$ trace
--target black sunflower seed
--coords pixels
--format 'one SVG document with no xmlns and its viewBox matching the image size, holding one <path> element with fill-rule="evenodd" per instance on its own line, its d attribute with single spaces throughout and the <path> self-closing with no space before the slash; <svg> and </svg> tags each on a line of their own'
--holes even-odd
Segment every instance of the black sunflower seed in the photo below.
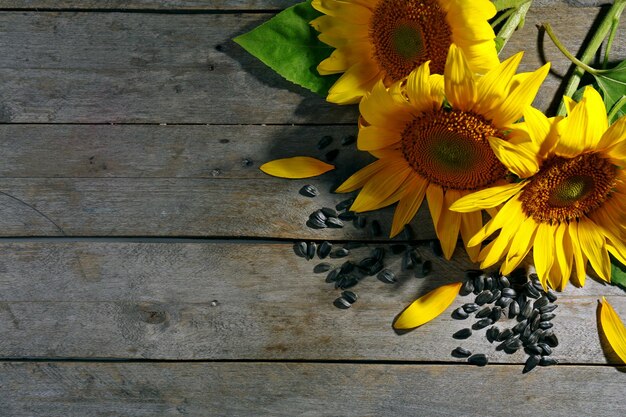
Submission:
<svg viewBox="0 0 626 417">
<path fill-rule="evenodd" d="M 327 272 L 333 267 L 328 263 L 323 262 L 318 264 L 314 267 L 314 273 L 322 273 Z"/>
<path fill-rule="evenodd" d="M 335 149 L 328 151 L 325 155 L 325 159 L 329 162 L 330 162 L 334 161 L 337 157 L 339 153 L 339 149 Z"/>
<path fill-rule="evenodd" d="M 543 351 L 543 355 L 547 355 L 548 356 L 552 354 L 552 350 L 550 346 L 546 343 L 542 342 L 537 344 Z"/>
<path fill-rule="evenodd" d="M 488 301 L 489 304 L 493 303 L 498 300 L 501 296 L 501 291 L 497 289 L 493 291 L 492 296 Z"/>
<path fill-rule="evenodd" d="M 544 322 L 549 321 L 556 317 L 557 316 L 553 313 L 545 313 L 540 315 L 541 321 Z"/>
<path fill-rule="evenodd" d="M 546 294 L 547 298 L 552 302 L 554 302 L 557 300 L 557 296 L 555 292 L 551 289 L 550 288 Z"/>
<path fill-rule="evenodd" d="M 479 305 L 483 305 L 485 304 L 492 298 L 493 294 L 489 290 L 485 290 L 479 294 L 475 299 L 475 303 Z"/>
<path fill-rule="evenodd" d="M 493 290 L 494 288 L 494 281 L 492 276 L 486 276 L 484 280 L 484 289 L 487 290 Z"/>
<path fill-rule="evenodd" d="M 351 304 L 351 303 L 344 298 L 343 297 L 339 297 L 332 303 L 336 306 L 335 307 L 342 309 L 346 309 L 350 308 Z"/>
<path fill-rule="evenodd" d="M 453 311 L 452 316 L 454 319 L 461 320 L 468 318 L 468 313 L 465 312 L 461 306 Z"/>
<path fill-rule="evenodd" d="M 431 272 L 432 268 L 432 262 L 429 260 L 425 260 L 420 266 L 416 266 L 415 270 L 414 275 L 417 278 L 423 278 L 425 277 Z"/>
<path fill-rule="evenodd" d="M 334 282 L 336 282 L 339 276 L 339 274 L 340 268 L 336 268 L 332 270 L 331 270 L 327 276 L 325 282 L 329 283 Z"/>
<path fill-rule="evenodd" d="M 355 219 L 356 217 L 356 216 L 355 212 L 351 211 L 347 211 L 340 213 L 338 216 L 339 219 L 345 221 L 350 221 Z"/>
<path fill-rule="evenodd" d="M 339 219 L 335 217 L 328 217 L 325 223 L 328 227 L 333 228 L 342 228 L 344 227 L 344 223 Z"/>
<path fill-rule="evenodd" d="M 491 313 L 489 316 L 493 322 L 497 322 L 502 316 L 502 308 L 497 306 L 494 306 L 492 309 Z"/>
<path fill-rule="evenodd" d="M 470 356 L 471 356 L 471 351 L 470 351 L 459 346 L 452 351 L 452 356 L 458 358 L 466 358 Z"/>
<path fill-rule="evenodd" d="M 484 274 L 480 274 L 476 276 L 475 275 L 473 285 L 474 283 L 474 294 L 479 294 L 483 292 L 484 288 L 484 280 L 485 276 Z"/>
<path fill-rule="evenodd" d="M 355 303 L 357 301 L 358 297 L 354 292 L 350 291 L 343 291 L 341 294 L 344 299 L 346 300 L 351 304 Z"/>
<path fill-rule="evenodd" d="M 315 257 L 317 246 L 315 242 L 309 242 L 307 245 L 306 259 L 309 260 L 313 259 Z"/>
<path fill-rule="evenodd" d="M 483 366 L 487 365 L 488 361 L 486 355 L 482 354 L 474 354 L 468 358 L 468 363 L 479 366 Z"/>
<path fill-rule="evenodd" d="M 533 331 L 537 330 L 539 328 L 540 320 L 540 316 L 537 314 L 532 320 L 528 320 L 532 323 L 531 324 L 530 326 Z"/>
<path fill-rule="evenodd" d="M 476 322 L 472 325 L 472 329 L 477 330 L 479 330 L 493 324 L 493 321 L 489 318 L 485 318 Z"/>
<path fill-rule="evenodd" d="M 527 320 L 522 320 L 512 328 L 512 331 L 517 334 L 522 333 L 526 328 L 528 324 Z"/>
<path fill-rule="evenodd" d="M 540 314 L 538 309 L 534 308 L 531 313 L 531 314 L 528 319 L 529 323 L 533 322 Z"/>
<path fill-rule="evenodd" d="M 410 255 L 410 251 L 406 251 L 403 256 L 402 258 L 402 262 L 401 267 L 402 271 L 405 271 L 413 269 L 414 265 Z"/>
<path fill-rule="evenodd" d="M 409 256 L 413 265 L 415 266 L 422 263 L 422 260 L 415 249 L 411 249 L 413 250 L 408 251 Z"/>
<path fill-rule="evenodd" d="M 540 355 L 544 352 L 543 351 L 538 345 L 534 344 L 529 344 L 524 349 L 527 354 L 532 355 Z"/>
<path fill-rule="evenodd" d="M 520 312 L 519 316 L 523 318 L 528 318 L 532 314 L 533 308 L 532 304 L 529 302 L 527 302 Z"/>
<path fill-rule="evenodd" d="M 355 266 L 355 264 L 354 263 L 350 261 L 347 261 L 343 263 L 340 268 L 340 274 L 343 275 L 348 274 L 354 270 Z"/>
<path fill-rule="evenodd" d="M 504 329 L 498 336 L 497 341 L 504 341 L 514 335 L 513 331 L 510 329 Z"/>
<path fill-rule="evenodd" d="M 335 210 L 342 211 L 348 209 L 353 203 L 354 202 L 354 198 L 349 198 L 347 199 L 342 201 L 336 204 L 335 208 L 337 209 Z"/>
<path fill-rule="evenodd" d="M 555 325 L 551 322 L 545 321 L 539 323 L 539 328 L 544 330 L 552 328 Z"/>
<path fill-rule="evenodd" d="M 528 373 L 538 365 L 541 359 L 540 356 L 536 355 L 530 355 L 527 360 L 524 367 L 522 373 Z"/>
<path fill-rule="evenodd" d="M 318 219 L 310 219 L 306 221 L 306 226 L 313 229 L 323 229 L 327 227 L 326 223 L 321 221 Z"/>
<path fill-rule="evenodd" d="M 532 328 L 531 325 L 527 325 L 522 333 L 520 337 L 524 339 L 528 339 L 530 336 L 532 332 Z"/>
<path fill-rule="evenodd" d="M 301 241 L 299 242 L 294 243 L 293 248 L 294 253 L 299 257 L 306 258 L 307 254 L 307 246 L 306 242 Z"/>
<path fill-rule="evenodd" d="M 558 364 L 558 362 L 555 358 L 543 356 L 544 357 L 541 357 L 539 364 L 541 366 L 550 366 Z"/>
<path fill-rule="evenodd" d="M 540 313 L 549 313 L 555 310 L 558 306 L 559 305 L 554 304 L 550 304 L 545 306 L 544 306 L 539 309 Z"/>
<path fill-rule="evenodd" d="M 545 343 L 547 343 L 547 345 L 553 348 L 557 347 L 559 343 L 557 336 L 553 333 L 552 333 L 548 335 L 545 335 L 544 340 Z"/>
<path fill-rule="evenodd" d="M 516 350 L 522 347 L 524 343 L 520 339 L 516 337 L 513 337 L 508 339 L 503 343 L 505 343 L 505 347 L 512 350 Z"/>
<path fill-rule="evenodd" d="M 331 144 L 333 140 L 333 137 L 329 135 L 325 135 L 318 141 L 317 146 L 318 149 L 321 150 L 325 148 Z"/>
<path fill-rule="evenodd" d="M 396 282 L 396 278 L 394 273 L 392 270 L 388 269 L 384 269 L 378 273 L 377 277 L 380 281 L 391 284 Z"/>
<path fill-rule="evenodd" d="M 475 317 L 481 319 L 479 318 L 484 318 L 489 316 L 491 313 L 491 308 L 489 307 L 484 307 L 476 313 Z"/>
<path fill-rule="evenodd" d="M 528 296 L 527 298 L 526 294 L 522 293 L 521 295 L 520 293 L 516 300 L 518 303 L 521 311 L 524 307 L 528 301 Z"/>
<path fill-rule="evenodd" d="M 537 299 L 541 297 L 541 295 L 539 291 L 531 284 L 527 282 L 524 286 L 527 295 L 532 298 Z"/>
<path fill-rule="evenodd" d="M 478 269 L 469 269 L 465 270 L 465 275 L 466 279 L 473 279 L 483 274 L 483 271 Z"/>
<path fill-rule="evenodd" d="M 325 222 L 327 218 L 327 217 L 320 208 L 309 215 L 309 219 L 313 221 L 313 220 L 317 220 L 321 222 Z"/>
<path fill-rule="evenodd" d="M 414 233 L 412 227 L 408 224 L 406 225 L 405 225 L 401 234 L 401 239 L 405 241 L 410 241 L 414 240 Z"/>
<path fill-rule="evenodd" d="M 373 220 L 370 224 L 370 232 L 373 237 L 377 237 L 381 235 L 382 233 L 381 225 L 380 224 L 377 220 Z"/>
<path fill-rule="evenodd" d="M 384 264 L 380 261 L 377 261 L 376 263 L 369 268 L 368 267 L 367 274 L 368 276 L 372 276 L 377 274 L 378 273 L 384 268 Z"/>
<path fill-rule="evenodd" d="M 327 217 L 338 217 L 338 213 L 335 209 L 327 207 L 323 207 L 321 210 L 322 213 Z"/>
<path fill-rule="evenodd" d="M 368 219 L 364 216 L 357 216 L 354 220 L 353 222 L 356 228 L 361 229 L 362 229 L 366 226 L 367 220 Z"/>
<path fill-rule="evenodd" d="M 307 197 L 315 197 L 319 195 L 319 191 L 315 186 L 308 184 L 302 187 L 299 191 L 300 194 Z"/>
<path fill-rule="evenodd" d="M 502 296 L 503 297 L 499 298 L 496 302 L 496 305 L 502 308 L 505 308 L 509 306 L 513 301 L 511 298 Z"/>
<path fill-rule="evenodd" d="M 506 276 L 500 276 L 498 279 L 499 284 L 500 288 L 509 288 L 510 286 L 510 282 Z"/>
<path fill-rule="evenodd" d="M 492 343 L 497 340 L 498 336 L 499 336 L 500 332 L 499 328 L 497 326 L 493 326 L 487 330 L 486 333 L 487 340 L 491 343 Z"/>
<path fill-rule="evenodd" d="M 465 328 L 455 332 L 452 336 L 453 338 L 458 339 L 460 340 L 469 338 L 470 337 L 472 333 L 471 329 L 467 328 Z"/>
<path fill-rule="evenodd" d="M 517 295 L 516 291 L 512 288 L 508 287 L 506 287 L 501 290 L 503 298 L 504 297 L 515 298 Z"/>
<path fill-rule="evenodd" d="M 343 146 L 347 146 L 352 144 L 356 142 L 356 136 L 354 135 L 350 135 L 346 136 L 342 139 L 341 144 Z"/>
<path fill-rule="evenodd" d="M 479 306 L 477 304 L 473 303 L 467 303 L 462 306 L 462 308 L 468 313 L 472 313 L 478 310 L 479 308 Z"/>
<path fill-rule="evenodd" d="M 510 319 L 514 319 L 519 313 L 519 304 L 514 300 L 513 299 L 509 305 L 509 317 Z"/>
<path fill-rule="evenodd" d="M 471 279 L 467 279 L 463 284 L 460 291 L 461 296 L 465 296 L 470 294 L 473 292 L 474 288 L 473 283 Z"/>
<path fill-rule="evenodd" d="M 542 296 L 534 302 L 534 308 L 539 309 L 542 307 L 547 306 L 549 303 L 549 301 L 547 297 L 546 296 Z"/>
<path fill-rule="evenodd" d="M 327 241 L 323 241 L 318 247 L 317 252 L 318 258 L 322 259 L 326 258 L 330 253 L 332 249 L 332 245 L 331 243 Z"/>
<path fill-rule="evenodd" d="M 335 287 L 337 288 L 346 289 L 354 287 L 359 281 L 357 277 L 353 276 L 345 276 L 343 280 L 335 282 Z"/>
<path fill-rule="evenodd" d="M 341 258 L 346 256 L 349 255 L 349 250 L 345 248 L 338 248 L 330 253 L 330 257 L 333 258 Z"/>
<path fill-rule="evenodd" d="M 543 330 L 541 329 L 539 329 L 535 331 L 528 337 L 527 343 L 530 344 L 534 344 L 538 342 L 540 338 L 543 334 Z"/>
<path fill-rule="evenodd" d="M 434 255 L 439 257 L 443 256 L 443 252 L 440 241 L 438 240 L 431 240 L 430 243 L 431 250 L 433 251 Z"/>
</svg>

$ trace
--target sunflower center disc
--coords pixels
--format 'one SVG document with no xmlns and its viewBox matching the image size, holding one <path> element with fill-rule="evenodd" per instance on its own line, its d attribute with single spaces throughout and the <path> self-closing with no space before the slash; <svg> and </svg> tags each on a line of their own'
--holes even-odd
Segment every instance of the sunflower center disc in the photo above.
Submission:
<svg viewBox="0 0 626 417">
<path fill-rule="evenodd" d="M 460 190 L 472 190 L 484 187 L 505 177 L 507 170 L 493 153 L 487 140 L 489 136 L 501 137 L 499 131 L 480 116 L 469 112 L 457 111 L 436 110 L 421 115 L 406 126 L 402 136 L 402 149 L 405 158 L 416 172 L 426 179 L 443 187 Z"/>
<path fill-rule="evenodd" d="M 596 154 L 584 154 L 573 158 L 553 157 L 544 162 L 542 169 L 533 177 L 520 195 L 523 210 L 527 216 L 532 216 L 537 222 L 557 223 L 576 219 L 588 214 L 600 206 L 609 196 L 616 177 L 616 168 L 607 160 Z"/>
<path fill-rule="evenodd" d="M 380 67 L 391 81 L 401 80 L 422 63 L 430 60 L 431 72 L 442 74 L 444 70 L 448 50 L 451 43 L 451 30 L 446 20 L 445 12 L 441 8 L 437 0 L 380 0 L 373 13 L 370 23 L 370 37 L 374 47 L 374 57 Z"/>
</svg>

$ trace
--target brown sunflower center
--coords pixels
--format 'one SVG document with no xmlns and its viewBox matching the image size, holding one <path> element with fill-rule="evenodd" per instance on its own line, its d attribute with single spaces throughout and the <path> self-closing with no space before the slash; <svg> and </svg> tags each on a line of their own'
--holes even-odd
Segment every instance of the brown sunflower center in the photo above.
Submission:
<svg viewBox="0 0 626 417">
<path fill-rule="evenodd" d="M 479 115 L 464 111 L 439 109 L 419 116 L 406 126 L 402 134 L 402 149 L 405 158 L 416 172 L 431 182 L 447 188 L 462 190 L 472 190 L 484 187 L 505 177 L 507 170 L 494 154 L 487 140 L 489 136 L 502 137 L 501 133 L 492 125 Z"/>
<path fill-rule="evenodd" d="M 370 23 L 370 37 L 374 47 L 374 56 L 379 66 L 384 70 L 391 81 L 397 81 L 405 77 L 415 68 L 426 61 L 431 60 L 430 68 L 433 73 L 443 74 L 448 50 L 451 43 L 451 29 L 447 22 L 445 13 L 440 6 L 437 0 L 381 0 L 375 8 Z"/>
<path fill-rule="evenodd" d="M 615 166 L 597 154 L 583 154 L 570 159 L 556 156 L 545 161 L 541 170 L 533 177 L 520 195 L 523 210 L 527 216 L 532 216 L 536 221 L 554 224 L 579 218 L 598 208 L 609 196 L 615 182 L 617 172 Z"/>
</svg>

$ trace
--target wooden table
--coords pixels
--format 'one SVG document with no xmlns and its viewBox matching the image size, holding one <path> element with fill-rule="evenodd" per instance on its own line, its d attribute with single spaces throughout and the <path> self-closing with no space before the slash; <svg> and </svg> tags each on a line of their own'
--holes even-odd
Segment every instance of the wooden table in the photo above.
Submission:
<svg viewBox="0 0 626 417">
<path fill-rule="evenodd" d="M 604 294 L 625 318 L 626 298 L 622 290 L 592 281 L 583 289 L 569 288 L 560 296 L 555 325 L 561 342 L 554 354 L 561 364 L 521 374 L 526 355 L 497 353 L 484 337 L 472 337 L 463 346 L 488 354 L 491 364 L 481 369 L 449 355 L 459 343 L 450 334 L 466 325 L 449 317 L 452 309 L 421 328 L 399 337 L 390 326 L 395 315 L 417 296 L 441 284 L 459 280 L 471 265 L 460 249 L 449 263 L 433 255 L 427 243 L 435 235 L 426 209 L 412 222 L 423 256 L 433 261 L 433 271 L 425 280 L 406 277 L 397 285 L 386 285 L 370 277 L 354 288 L 360 297 L 351 309 L 341 311 L 331 305 L 340 292 L 312 270 L 317 262 L 295 257 L 291 246 L 296 240 L 369 241 L 369 246 L 389 245 L 384 238 L 372 238 L 366 229 L 311 230 L 304 225 L 308 215 L 319 207 L 334 205 L 343 198 L 329 191 L 370 158 L 339 141 L 356 133 L 356 108 L 335 106 L 283 80 L 231 41 L 293 3 L 289 0 L 30 0 L 0 0 L 0 159 L 0 356 L 0 414 L 4 416 L 446 416 L 584 416 L 624 416 L 625 369 L 597 334 L 597 300 Z M 535 104 L 542 109 L 555 108 L 554 94 L 570 65 L 535 26 L 550 21 L 566 45 L 574 52 L 601 10 L 595 1 L 579 8 L 557 0 L 536 1 L 524 27 L 507 45 L 504 56 L 527 48 L 522 70 L 532 70 L 548 59 L 554 67 Z M 315 146 L 323 135 L 333 135 L 340 169 L 309 181 L 273 179 L 258 171 L 261 163 L 280 157 L 299 155 L 324 156 Z M 626 32 L 622 29 L 614 43 L 615 57 L 626 58 Z M 318 198 L 304 198 L 297 191 L 308 182 L 323 191 Z M 391 211 L 370 214 L 388 230 Z M 399 261 L 389 255 L 390 265 L 399 272 Z M 365 248 L 353 251 L 356 258 L 368 252 Z"/>
</svg>

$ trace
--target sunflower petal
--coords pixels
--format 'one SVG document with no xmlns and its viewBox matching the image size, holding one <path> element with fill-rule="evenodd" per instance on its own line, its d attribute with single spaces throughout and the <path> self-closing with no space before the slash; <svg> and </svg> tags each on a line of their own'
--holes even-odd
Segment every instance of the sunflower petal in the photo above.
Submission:
<svg viewBox="0 0 626 417">
<path fill-rule="evenodd" d="M 609 127 L 607 131 L 603 135 L 597 146 L 597 150 L 603 150 L 607 148 L 611 147 L 626 140 L 626 116 L 619 119 Z"/>
<path fill-rule="evenodd" d="M 393 324 L 394 329 L 410 329 L 418 327 L 434 319 L 447 309 L 457 296 L 463 283 L 459 282 L 441 286 L 419 298 L 409 305 L 396 319 Z"/>
<path fill-rule="evenodd" d="M 440 77 L 430 75 L 429 60 L 408 75 L 406 83 L 406 93 L 409 100 L 414 107 L 416 111 L 420 112 L 430 110 L 434 107 L 439 107 L 443 100 L 443 92 L 438 84 Z"/>
<path fill-rule="evenodd" d="M 400 200 L 395 210 L 390 237 L 393 237 L 400 233 L 406 224 L 410 223 L 417 212 L 423 201 L 428 183 L 427 181 L 418 176 L 414 176 L 410 185 L 404 195 Z"/>
<path fill-rule="evenodd" d="M 557 230 L 555 236 L 556 258 L 556 262 L 555 266 L 558 266 L 559 274 L 561 278 L 558 285 L 552 287 L 563 292 L 572 272 L 572 258 L 573 256 L 572 243 L 568 229 L 568 224 L 564 222 L 557 227 Z M 551 274 L 552 277 L 555 274 Z"/>
<path fill-rule="evenodd" d="M 373 87 L 371 93 L 367 94 L 361 101 L 359 105 L 359 109 L 362 117 L 368 124 L 383 127 L 387 126 L 391 129 L 399 127 L 402 129 L 407 122 L 412 119 L 412 110 L 407 103 L 398 101 L 385 87 L 381 79 Z"/>
<path fill-rule="evenodd" d="M 532 247 L 534 242 L 535 234 L 538 226 L 532 217 L 528 217 L 521 225 L 517 232 L 513 237 L 510 248 L 501 268 L 501 272 L 506 275 L 510 274 L 515 269 L 516 269 L 526 256 Z"/>
<path fill-rule="evenodd" d="M 456 212 L 449 210 L 450 205 L 460 197 L 460 191 L 450 189 L 445 192 L 444 197 L 444 205 L 439 219 L 436 225 L 435 225 L 438 238 L 439 238 L 445 258 L 450 259 L 457 244 L 461 221 L 461 213 Z"/>
<path fill-rule="evenodd" d="M 338 104 L 351 104 L 359 102 L 366 93 L 371 90 L 378 79 L 379 69 L 367 62 L 358 62 L 348 69 L 333 85 L 328 91 L 327 101 Z"/>
<path fill-rule="evenodd" d="M 523 56 L 523 52 L 519 52 L 506 60 L 480 78 L 477 83 L 477 88 L 478 100 L 473 109 L 474 112 L 480 114 L 494 107 L 505 99 L 508 86 L 511 81 L 514 74 L 518 67 Z"/>
<path fill-rule="evenodd" d="M 603 296 L 600 311 L 600 323 L 607 340 L 615 352 L 625 364 L 626 362 L 626 328 L 616 312 Z"/>
<path fill-rule="evenodd" d="M 601 232 L 597 230 L 595 223 L 590 220 L 582 219 L 578 224 L 578 236 L 581 247 L 585 255 L 596 272 L 603 280 L 610 282 L 610 261 L 608 253 L 606 249 L 604 236 Z"/>
<path fill-rule="evenodd" d="M 533 256 L 535 267 L 539 278 L 544 288 L 547 288 L 546 283 L 551 268 L 554 261 L 554 235 L 556 230 L 555 226 L 545 223 L 540 223 L 538 226 L 534 245 Z"/>
<path fill-rule="evenodd" d="M 361 169 L 351 176 L 334 191 L 338 193 L 344 193 L 353 191 L 360 188 L 373 176 L 391 163 L 394 160 L 390 158 L 382 158 L 372 163 Z"/>
<path fill-rule="evenodd" d="M 380 149 L 388 147 L 400 142 L 401 138 L 401 133 L 388 129 L 375 126 L 368 126 L 360 129 L 358 135 L 358 139 L 357 146 L 359 150 L 367 151 Z"/>
<path fill-rule="evenodd" d="M 568 230 L 572 243 L 572 247 L 574 262 L 576 268 L 575 283 L 579 286 L 584 286 L 586 279 L 586 262 L 587 262 L 581 247 L 581 244 L 578 237 L 578 221 L 571 221 L 568 226 Z"/>
<path fill-rule="evenodd" d="M 429 184 L 426 191 L 426 195 L 429 209 L 433 223 L 435 229 L 440 218 L 444 203 L 443 189 L 438 185 L 433 184 Z"/>
<path fill-rule="evenodd" d="M 477 91 L 476 84 L 473 73 L 470 69 L 462 51 L 453 43 L 450 47 L 444 71 L 444 85 L 446 97 L 453 107 L 462 110 L 470 111 L 477 99 Z"/>
<path fill-rule="evenodd" d="M 524 215 L 521 210 L 521 204 L 517 198 L 513 198 L 508 201 L 488 223 L 480 229 L 472 239 L 468 243 L 469 246 L 477 245 L 499 229 L 508 224 L 512 224 L 513 220 L 519 218 Z M 525 220 L 521 217 L 520 224 Z"/>
<path fill-rule="evenodd" d="M 539 166 L 536 153 L 534 152 L 532 144 L 528 142 L 529 147 L 525 144 L 515 145 L 505 140 L 495 137 L 488 137 L 489 143 L 497 158 L 512 172 L 521 178 L 527 178 L 533 175 L 539 170 Z"/>
<path fill-rule="evenodd" d="M 266 163 L 260 166 L 260 170 L 269 175 L 282 178 L 289 178 L 296 179 L 314 177 L 334 169 L 334 166 L 323 162 L 314 158 L 301 156 L 274 160 Z"/>
<path fill-rule="evenodd" d="M 466 195 L 455 202 L 450 208 L 450 210 L 461 212 L 468 212 L 495 207 L 504 202 L 517 193 L 527 183 L 523 182 L 518 183 L 513 183 L 489 188 Z"/>
<path fill-rule="evenodd" d="M 466 251 L 472 262 L 478 262 L 478 258 L 480 251 L 480 246 L 478 245 L 470 247 L 468 244 L 470 240 L 482 227 L 482 211 L 476 211 L 469 213 L 465 213 L 461 215 L 461 225 L 460 229 L 462 238 L 465 245 Z"/>
<path fill-rule="evenodd" d="M 541 155 L 544 156 L 551 150 L 557 135 L 549 135 L 551 128 L 550 120 L 540 111 L 530 106 L 524 110 L 524 123 L 531 139 L 537 148 L 541 150 Z"/>
<path fill-rule="evenodd" d="M 384 201 L 398 189 L 409 175 L 413 171 L 403 159 L 398 158 L 397 160 L 381 170 L 380 174 L 373 177 L 365 184 L 359 193 L 351 207 L 350 210 L 357 212 L 361 212 L 373 210 L 380 208 L 380 203 Z"/>
</svg>

